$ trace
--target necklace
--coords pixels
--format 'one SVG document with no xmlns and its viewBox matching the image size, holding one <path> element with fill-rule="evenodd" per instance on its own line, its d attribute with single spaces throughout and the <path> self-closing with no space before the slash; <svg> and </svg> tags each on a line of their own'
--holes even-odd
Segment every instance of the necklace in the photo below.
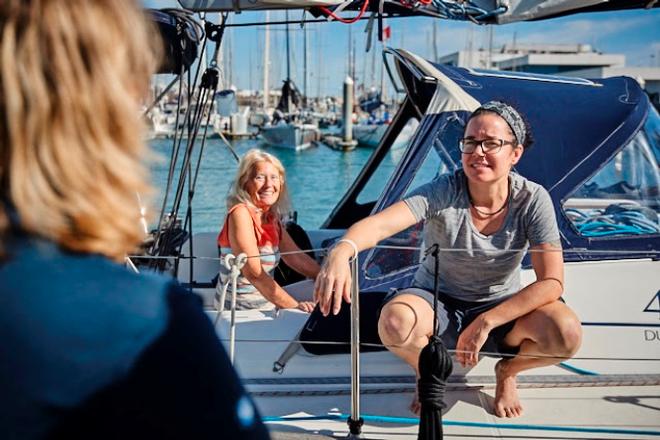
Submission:
<svg viewBox="0 0 660 440">
<path fill-rule="evenodd" d="M 507 191 L 507 196 L 502 206 L 498 210 L 491 212 L 489 212 L 483 211 L 476 207 L 471 196 L 471 194 L 469 194 L 469 198 L 470 204 L 475 211 L 479 214 L 485 217 L 489 217 L 498 214 L 504 210 L 508 205 L 509 200 L 510 196 L 510 186 Z"/>
</svg>

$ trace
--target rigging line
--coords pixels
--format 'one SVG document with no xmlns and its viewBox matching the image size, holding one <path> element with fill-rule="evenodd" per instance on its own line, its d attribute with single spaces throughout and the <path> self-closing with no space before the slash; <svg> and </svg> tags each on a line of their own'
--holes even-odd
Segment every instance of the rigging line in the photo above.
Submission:
<svg viewBox="0 0 660 440">
<path fill-rule="evenodd" d="M 151 253 L 158 251 L 160 256 L 169 249 L 169 244 L 172 239 L 172 234 L 165 234 L 165 241 L 161 244 L 161 238 L 165 232 L 173 230 L 176 224 L 175 220 L 178 213 L 178 207 L 170 211 L 169 223 L 163 228 L 163 220 L 169 194 L 171 190 L 171 183 L 173 182 L 175 166 L 178 159 L 182 144 L 184 131 L 187 127 L 182 124 L 185 123 L 189 128 L 190 124 L 191 97 L 196 84 L 191 81 L 191 73 L 188 69 L 188 81 L 185 89 L 181 85 L 184 81 L 180 81 L 179 96 L 178 94 L 175 122 L 175 129 L 172 147 L 172 156 L 170 164 L 170 171 L 171 175 L 168 175 L 168 182 L 159 219 L 159 223 Z M 184 183 L 186 172 L 186 168 L 182 166 L 178 176 L 177 187 L 177 194 Z M 183 100 L 184 90 L 186 92 L 188 105 L 186 107 L 183 117 L 184 121 L 181 124 L 181 108 Z M 178 270 L 178 266 L 179 260 L 174 260 L 175 270 Z M 183 63 L 181 69 L 181 77 L 185 73 Z M 188 153 L 188 149 L 184 154 L 184 162 Z M 190 145 L 190 141 L 186 145 Z"/>
<path fill-rule="evenodd" d="M 197 106 L 195 114 L 191 121 L 189 117 L 187 118 L 188 140 L 186 152 L 184 158 L 172 212 L 173 216 L 177 214 L 179 210 L 188 167 L 203 115 L 204 110 L 208 104 L 209 94 L 208 88 L 204 84 L 200 84 L 197 99 Z M 193 92 L 189 92 L 189 104 L 187 110 L 187 116 L 192 103 L 192 96 L 197 87 L 200 72 L 202 67 L 206 68 L 205 74 L 210 71 L 198 61 L 198 63 L 192 88 Z M 202 145 L 192 188 L 193 194 L 197 178 L 199 167 L 208 129 L 208 121 L 210 121 L 211 110 L 210 108 L 207 117 L 207 123 L 204 130 L 204 136 L 202 140 Z M 225 26 L 225 22 L 221 23 L 219 35 L 216 38 L 216 50 L 220 45 Z M 209 37 L 208 33 L 204 31 L 204 38 L 202 46 L 202 52 L 205 51 Z M 211 107 L 212 109 L 212 100 L 217 89 L 217 80 L 210 89 L 214 92 L 211 96 Z M 189 225 L 184 221 L 184 230 Z M 205 82 L 204 74 L 200 81 Z M 186 215 L 186 221 L 189 217 L 188 211 Z M 189 229 L 193 230 L 191 224 Z"/>
<path fill-rule="evenodd" d="M 187 148 L 185 152 L 173 208 L 173 212 L 178 214 L 183 196 L 184 188 L 186 181 L 191 184 L 193 176 L 188 174 L 188 171 L 192 172 L 189 168 L 195 145 L 196 140 L 203 117 L 203 113 L 208 103 L 209 95 L 209 89 L 200 85 L 198 93 L 195 111 L 192 118 L 189 119 Z M 190 99 L 188 107 L 189 109 L 193 104 Z M 186 227 L 184 222 L 184 228 Z"/>
<path fill-rule="evenodd" d="M 577 250 L 568 252 L 560 250 L 550 249 L 541 249 L 533 250 L 529 249 L 524 252 L 537 253 L 546 253 L 557 252 L 593 255 L 605 254 L 606 255 L 615 255 L 619 254 L 628 255 L 632 255 L 649 256 L 660 252 L 660 251 L 618 251 L 596 250 Z M 419 247 L 395 246 L 382 246 L 378 245 L 373 248 L 378 248 L 394 250 L 406 250 L 423 251 L 426 249 Z M 300 253 L 306 253 L 312 251 L 318 251 L 318 252 L 331 250 L 332 246 L 324 248 L 318 248 L 305 250 L 284 252 L 279 252 L 279 255 L 288 255 Z M 479 253 L 503 255 L 510 253 L 518 253 L 523 251 L 514 249 L 512 250 L 480 250 Z M 475 249 L 461 248 L 440 248 L 439 251 L 448 253 L 455 252 L 465 252 L 472 251 Z M 265 254 L 250 255 L 245 258 L 258 258 L 266 256 L 273 256 L 277 253 L 263 253 Z"/>
<path fill-rule="evenodd" d="M 180 74 L 179 74 L 175 76 L 175 77 L 161 92 L 158 96 L 154 98 L 153 102 L 151 103 L 149 107 L 147 107 L 143 113 L 143 116 L 146 116 L 161 100 L 169 91 L 179 80 L 180 78 Z"/>
<path fill-rule="evenodd" d="M 590 255 L 609 254 L 618 255 L 616 254 L 633 255 L 648 256 L 659 251 L 647 252 L 649 251 L 600 251 L 602 250 L 592 251 L 587 250 L 585 251 L 575 251 L 575 253 Z M 162 258 L 166 258 L 210 260 L 216 260 L 221 261 L 222 257 L 194 256 L 184 256 L 180 255 L 176 256 L 164 256 L 134 255 L 128 255 L 129 258 L 145 259 Z M 332 247 L 327 247 L 325 248 L 319 248 L 305 249 L 298 251 L 279 252 L 279 255 L 289 255 L 303 253 L 314 252 L 325 253 Z M 393 246 L 386 249 L 413 250 L 423 251 L 423 248 L 413 247 Z M 268 254 L 263 254 L 248 256 L 245 258 L 257 258 L 265 256 L 272 256 L 277 254 L 272 253 Z M 470 249 L 445 249 L 440 251 L 452 252 L 464 252 Z M 545 251 L 541 250 L 538 252 L 555 252 L 552 250 Z M 505 251 L 497 251 L 501 253 Z M 565 249 L 564 253 L 567 253 Z"/>
<path fill-rule="evenodd" d="M 178 128 L 181 107 L 183 95 L 183 82 L 181 79 L 185 73 L 183 64 L 182 62 L 179 77 L 179 88 L 177 100 L 175 123 L 175 131 L 172 143 L 172 150 L 170 156 L 170 163 L 163 200 L 158 220 L 158 223 L 153 243 L 149 253 L 153 255 L 158 251 L 160 255 L 160 242 L 163 231 L 165 211 L 167 207 L 167 203 L 174 177 L 175 165 L 178 158 L 181 141 L 177 142 Z"/>
<path fill-rule="evenodd" d="M 183 195 L 185 183 L 188 176 L 188 169 L 194 149 L 196 139 L 203 114 L 204 107 L 206 104 L 205 100 L 207 95 L 206 90 L 202 91 L 201 87 L 198 93 L 197 102 L 193 103 L 191 98 L 188 101 L 187 116 L 188 114 L 187 127 L 188 137 L 179 179 L 172 210 L 173 214 L 178 214 Z M 191 118 L 189 110 L 195 104 L 195 110 Z"/>
<path fill-rule="evenodd" d="M 189 118 L 188 125 L 188 137 L 180 171 L 179 178 L 173 203 L 171 213 L 172 218 L 177 218 L 183 196 L 185 184 L 188 177 L 188 169 L 195 144 L 195 140 L 196 134 L 193 129 L 193 125 L 199 111 L 199 107 L 198 105 L 192 119 Z M 189 100 L 189 108 L 192 106 Z"/>
<path fill-rule="evenodd" d="M 192 90 L 194 95 L 194 90 L 197 90 L 198 81 L 200 78 L 200 74 L 202 67 L 206 69 L 207 66 L 202 66 L 201 58 L 197 64 L 195 72 L 195 76 L 193 82 L 192 81 L 193 87 L 189 90 Z M 206 54 L 206 50 L 208 41 L 208 34 L 204 31 L 204 36 L 200 52 L 202 54 Z M 189 105 L 192 100 L 190 99 L 188 101 Z M 207 21 L 203 18 L 202 19 L 203 21 Z M 192 98 L 192 95 L 188 97 Z"/>
<path fill-rule="evenodd" d="M 220 69 L 217 65 L 217 57 L 221 47 L 227 25 L 227 23 L 229 12 L 221 13 L 222 21 L 219 25 L 216 25 L 211 22 L 205 22 L 205 27 L 208 27 L 207 35 L 211 33 L 210 39 L 215 42 L 215 48 L 210 64 L 210 68 Z M 231 153 L 237 162 L 240 162 L 240 158 L 233 147 L 228 141 L 222 132 L 223 131 L 218 131 L 219 136 Z M 215 91 L 217 91 L 217 83 L 213 95 L 215 98 Z M 213 105 L 214 101 L 213 99 L 211 105 Z M 218 75 L 218 82 L 219 80 L 219 73 Z M 204 139 L 206 139 L 205 135 Z"/>
<path fill-rule="evenodd" d="M 134 254 L 132 255 L 127 255 L 128 258 L 143 259 L 191 259 L 202 260 L 223 261 L 223 257 L 194 256 L 176 255 L 178 256 L 164 256 L 140 255 Z M 314 248 L 310 249 L 296 251 L 282 252 L 278 255 L 287 255 L 303 253 L 314 252 L 322 252 L 327 251 L 328 248 Z M 253 256 L 246 256 L 246 258 L 258 258 L 264 256 L 272 256 L 277 254 L 260 254 Z"/>
<path fill-rule="evenodd" d="M 308 19 L 304 20 L 285 20 L 265 22 L 258 22 L 238 23 L 228 24 L 227 27 L 241 27 L 264 26 L 286 25 L 291 24 L 296 24 L 323 23 L 334 23 L 336 22 L 326 19 Z M 384 19 L 404 18 L 408 18 L 416 14 L 388 14 L 383 16 Z M 355 21 L 368 20 L 369 17 L 363 16 Z"/>
<path fill-rule="evenodd" d="M 369 3 L 369 0 L 365 0 L 357 16 L 349 19 L 346 19 L 336 15 L 336 14 L 327 7 L 321 6 L 319 8 L 326 16 L 334 19 L 342 23 L 349 24 L 353 23 L 361 19 L 364 15 Z"/>
<path fill-rule="evenodd" d="M 222 132 L 223 131 L 219 131 L 218 133 L 221 139 L 230 151 L 238 164 L 240 161 L 240 157 L 237 153 L 233 147 L 228 141 Z"/>
<path fill-rule="evenodd" d="M 209 103 L 209 96 L 214 98 L 217 87 L 217 76 L 214 77 L 213 73 L 217 73 L 215 70 L 207 69 L 202 77 L 199 94 L 203 93 L 203 97 L 199 97 L 198 102 L 199 117 L 196 121 L 193 136 L 196 137 L 199 131 L 199 125 L 203 118 L 203 112 L 208 107 L 204 129 L 194 174 L 188 180 L 189 185 L 188 196 L 188 204 L 185 218 L 183 224 L 188 226 L 191 236 L 193 235 L 192 216 L 192 202 L 194 197 L 196 185 L 206 141 L 209 124 L 213 108 L 213 99 L 211 98 Z M 193 261 L 191 258 L 190 263 L 190 275 L 189 284 L 191 284 L 190 290 L 192 291 L 193 273 Z M 193 240 L 189 240 L 189 252 L 193 256 Z M 180 256 L 184 243 L 185 242 L 181 242 L 177 252 Z"/>
<path fill-rule="evenodd" d="M 288 339 L 252 339 L 246 338 L 238 339 L 237 337 L 236 342 L 253 343 L 291 343 L 317 345 L 325 345 L 346 346 L 350 345 L 350 341 L 332 341 L 310 340 Z M 660 361 L 660 358 L 656 358 L 598 357 L 570 357 L 571 361 L 581 360 L 596 361 L 624 361 L 645 362 L 643 361 L 653 362 Z M 558 359 L 558 356 L 544 355 L 531 355 L 519 353 L 515 355 L 504 354 L 498 352 L 480 351 L 478 355 L 497 357 L 520 357 L 538 359 L 542 358 L 553 359 Z M 395 345 L 389 345 L 373 343 L 367 343 L 361 342 L 359 345 L 366 347 L 386 348 L 391 347 L 395 347 Z M 464 350 L 448 349 L 447 351 L 454 354 L 459 353 L 469 353 L 470 351 Z M 219 337 L 219 341 L 228 342 L 229 339 Z"/>
<path fill-rule="evenodd" d="M 192 187 L 193 193 L 196 186 L 197 180 L 199 174 L 202 157 L 203 153 L 206 143 L 208 130 L 211 117 L 213 111 L 213 107 L 214 101 L 211 97 L 209 105 L 209 96 L 214 97 L 217 90 L 217 85 L 211 88 L 207 93 L 206 100 L 203 105 L 203 108 L 206 108 L 207 104 L 209 106 L 201 142 L 200 149 L 193 179 L 192 180 Z"/>
<path fill-rule="evenodd" d="M 605 254 L 644 255 L 659 254 L 660 250 L 653 249 L 649 250 L 617 250 L 581 249 L 568 248 L 566 249 L 556 248 L 550 249 L 498 249 L 488 250 L 482 249 L 478 252 L 491 253 L 516 253 L 520 252 L 535 253 L 544 253 L 559 252 L 567 254 Z M 413 246 L 387 245 L 377 245 L 369 249 L 379 248 L 378 249 L 423 251 L 425 248 Z M 457 252 L 474 251 L 474 249 L 462 248 L 438 248 L 442 252 Z"/>
<path fill-rule="evenodd" d="M 594 376 L 598 376 L 601 374 L 596 372 L 576 367 L 566 362 L 559 362 L 558 366 L 567 370 L 581 375 Z"/>
<path fill-rule="evenodd" d="M 197 83 L 199 78 L 199 73 L 201 69 L 201 62 L 198 62 L 195 74 L 194 80 L 190 82 L 190 70 L 188 70 L 188 77 L 189 81 L 187 91 L 187 104 L 184 120 L 185 126 L 182 126 L 179 134 L 179 119 L 181 100 L 183 92 L 181 89 L 177 106 L 177 111 L 174 142 L 177 146 L 177 158 L 183 137 L 184 130 L 187 130 L 189 136 L 180 173 L 177 185 L 177 189 L 172 209 L 170 212 L 171 222 L 168 226 L 168 229 L 174 229 L 174 219 L 178 213 L 180 202 L 181 194 L 187 173 L 187 169 L 188 157 L 191 153 L 194 144 L 195 138 L 191 136 L 192 122 L 190 114 L 190 110 L 193 102 L 192 97 L 197 87 Z M 208 36 L 204 31 L 204 36 L 201 47 L 202 54 L 206 49 L 208 40 Z M 165 195 L 163 204 L 163 208 L 166 208 L 166 200 L 169 192 L 169 188 Z M 164 214 L 164 209 L 161 215 L 161 221 Z M 169 235 L 166 239 L 169 245 Z M 174 160 L 170 168 L 174 167 Z M 159 235 L 161 234 L 159 221 Z M 164 246 L 160 249 L 168 248 Z M 182 66 L 182 75 L 183 73 L 183 64 Z"/>
</svg>

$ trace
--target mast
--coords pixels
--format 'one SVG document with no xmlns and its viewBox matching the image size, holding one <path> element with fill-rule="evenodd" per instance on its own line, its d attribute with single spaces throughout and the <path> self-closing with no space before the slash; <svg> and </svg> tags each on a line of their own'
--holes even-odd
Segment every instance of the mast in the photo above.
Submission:
<svg viewBox="0 0 660 440">
<path fill-rule="evenodd" d="M 352 50 L 351 54 L 352 60 L 351 64 L 352 66 L 352 78 L 355 79 L 356 77 L 356 43 L 355 39 L 353 39 L 352 44 Z"/>
<path fill-rule="evenodd" d="M 376 59 L 376 53 L 377 51 L 375 47 L 372 47 L 371 50 L 372 54 L 370 74 L 370 85 L 371 87 L 375 87 L 375 79 Z M 366 71 L 365 73 L 365 78 L 366 76 Z"/>
<path fill-rule="evenodd" d="M 316 29 L 317 43 L 317 66 L 318 64 L 317 72 L 318 72 L 316 77 L 317 83 L 317 98 L 321 98 L 322 94 L 321 89 L 321 83 L 323 68 L 323 60 L 321 55 L 322 51 L 322 40 L 321 29 L 320 27 Z"/>
<path fill-rule="evenodd" d="M 307 84 L 307 61 L 308 56 L 307 45 L 307 29 L 306 25 L 303 29 L 303 48 L 304 52 L 303 63 L 304 72 L 303 79 L 303 108 L 307 108 L 307 97 L 308 93 Z"/>
<path fill-rule="evenodd" d="M 433 49 L 434 62 L 438 64 L 439 55 L 438 50 L 437 37 L 438 39 L 437 32 L 437 20 L 434 20 L 433 23 L 432 43 Z"/>
<path fill-rule="evenodd" d="M 355 80 L 355 47 L 354 40 L 352 34 L 352 28 L 350 25 L 348 28 L 348 48 L 347 71 L 347 76 L 348 76 Z"/>
<path fill-rule="evenodd" d="M 221 90 L 227 88 L 226 79 L 226 73 L 223 56 L 224 44 L 220 49 L 215 51 L 215 61 L 214 59 L 216 65 L 220 71 L 219 80 L 219 87 Z M 224 24 L 222 13 L 218 13 L 218 24 Z"/>
<path fill-rule="evenodd" d="M 493 63 L 492 58 L 493 50 L 494 28 L 491 24 L 488 28 L 488 69 L 492 69 L 492 65 Z"/>
<path fill-rule="evenodd" d="M 226 51 L 226 57 L 225 62 L 226 64 L 225 73 L 227 81 L 226 87 L 229 88 L 233 85 L 234 81 L 233 74 L 233 28 L 228 28 L 224 37 L 224 44 Z M 231 16 L 227 20 L 229 23 L 231 20 Z"/>
<path fill-rule="evenodd" d="M 384 69 L 381 63 L 380 68 L 380 82 L 381 100 L 384 104 L 386 101 L 386 91 L 385 87 L 384 70 Z M 382 52 L 382 48 L 381 46 L 381 50 Z M 381 45 L 382 47 L 382 42 Z"/>
<path fill-rule="evenodd" d="M 265 32 L 264 50 L 263 71 L 263 105 L 264 113 L 266 113 L 269 105 L 269 60 L 270 42 L 269 27 L 266 23 Z M 266 15 L 265 22 L 268 23 L 270 14 L 269 11 L 266 11 Z"/>
<path fill-rule="evenodd" d="M 285 12 L 285 19 L 286 23 L 285 27 L 286 49 L 286 79 L 285 84 L 287 88 L 287 113 L 290 113 L 291 109 L 291 89 L 290 66 L 290 54 L 289 31 L 289 19 L 288 8 Z"/>
</svg>

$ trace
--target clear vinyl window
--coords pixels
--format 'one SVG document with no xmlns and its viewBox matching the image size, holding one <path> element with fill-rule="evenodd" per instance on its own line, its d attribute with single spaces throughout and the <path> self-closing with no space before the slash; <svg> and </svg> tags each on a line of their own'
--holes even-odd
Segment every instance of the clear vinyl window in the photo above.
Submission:
<svg viewBox="0 0 660 440">
<path fill-rule="evenodd" d="M 379 243 L 380 247 L 373 249 L 366 260 L 365 273 L 366 278 L 377 279 L 405 271 L 419 264 L 423 258 L 424 241 L 423 232 L 424 222 L 420 222 Z M 434 139 L 430 140 L 433 144 L 408 186 L 408 190 L 403 199 L 414 189 L 430 181 L 441 174 L 452 173 L 461 166 L 458 142 L 463 132 L 463 121 L 458 115 L 450 114 L 444 118 Z M 387 246 L 407 247 L 408 249 L 385 248 Z"/>
<path fill-rule="evenodd" d="M 660 118 L 655 110 L 651 109 L 643 130 L 639 131 L 631 141 L 602 168 L 570 196 L 563 204 L 563 211 L 579 234 L 585 237 L 615 237 L 660 234 Z"/>
</svg>

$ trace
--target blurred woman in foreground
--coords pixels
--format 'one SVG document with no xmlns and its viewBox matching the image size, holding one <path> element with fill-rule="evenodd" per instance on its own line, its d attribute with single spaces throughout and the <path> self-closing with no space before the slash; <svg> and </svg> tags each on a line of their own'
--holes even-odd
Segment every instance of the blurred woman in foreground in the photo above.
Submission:
<svg viewBox="0 0 660 440">
<path fill-rule="evenodd" d="M 268 436 L 253 405 L 240 384 L 208 319 L 204 316 L 200 301 L 162 277 L 131 274 L 120 263 L 144 238 L 140 230 L 140 212 L 136 195 L 149 193 L 143 161 L 146 154 L 138 102 L 146 93 L 155 64 L 154 35 L 134 0 L 4 0 L 0 6 L 0 340 L 0 354 L 0 438 L 211 438 L 223 433 L 228 438 L 264 438 Z"/>
</svg>

